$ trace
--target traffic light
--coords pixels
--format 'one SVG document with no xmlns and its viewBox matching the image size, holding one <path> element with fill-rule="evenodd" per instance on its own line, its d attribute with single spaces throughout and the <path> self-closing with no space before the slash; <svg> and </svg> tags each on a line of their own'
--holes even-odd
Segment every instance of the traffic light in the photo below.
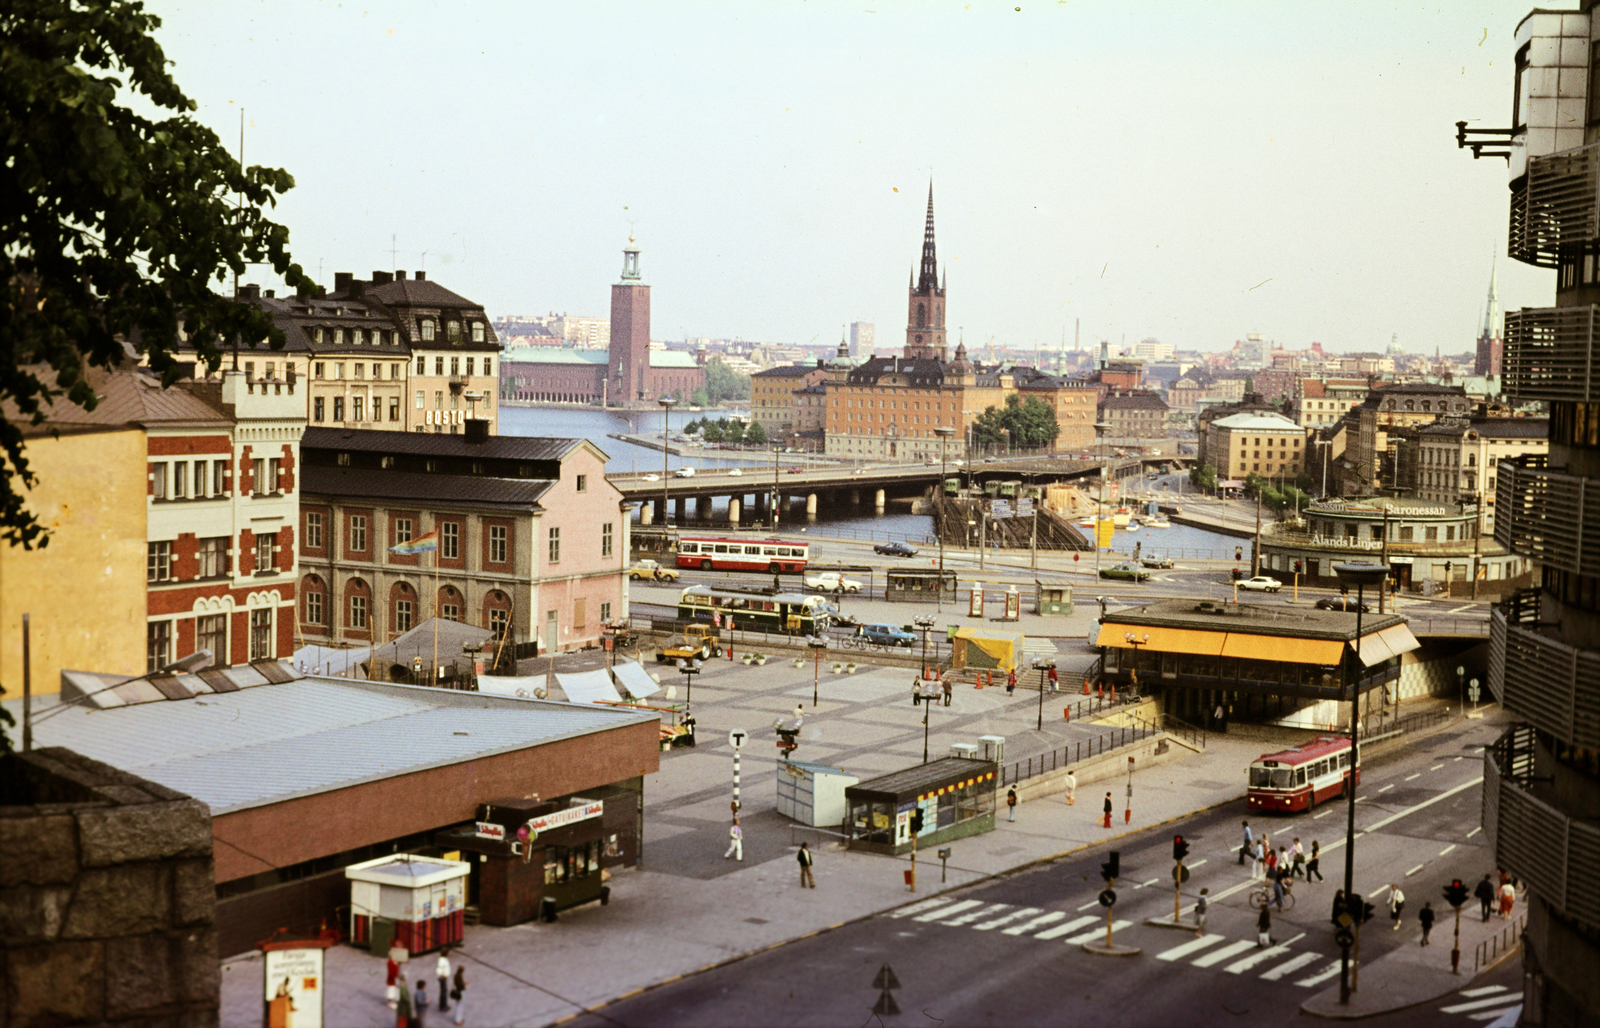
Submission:
<svg viewBox="0 0 1600 1028">
<path fill-rule="evenodd" d="M 1459 879 L 1454 879 L 1444 888 L 1444 896 L 1452 907 L 1458 908 L 1468 901 L 1469 891 L 1463 882 Z"/>
<path fill-rule="evenodd" d="M 1338 896 L 1334 901 L 1331 920 L 1335 927 L 1342 927 L 1341 922 L 1341 918 L 1348 912 L 1348 903 L 1346 898 L 1342 896 Z"/>
<path fill-rule="evenodd" d="M 1352 924 L 1358 925 L 1363 923 L 1362 913 L 1363 909 L 1363 897 L 1359 894 L 1352 894 L 1347 895 L 1345 902 L 1345 911 L 1352 920 Z"/>
<path fill-rule="evenodd" d="M 1102 875 L 1108 882 L 1119 877 L 1120 864 L 1118 851 L 1110 851 L 1108 854 L 1108 859 L 1102 863 Z"/>
<path fill-rule="evenodd" d="M 911 811 L 910 818 L 910 829 L 912 834 L 916 835 L 921 833 L 923 825 L 923 812 L 920 807 L 916 807 Z"/>
<path fill-rule="evenodd" d="M 1360 923 L 1364 924 L 1371 921 L 1375 914 L 1374 904 L 1369 901 L 1361 904 L 1361 915 L 1359 919 Z"/>
<path fill-rule="evenodd" d="M 1176 861 L 1182 861 L 1189 851 L 1189 845 L 1181 835 L 1176 835 L 1173 841 L 1173 859 Z"/>
<path fill-rule="evenodd" d="M 1294 570 L 1295 574 L 1302 574 L 1304 569 L 1304 564 L 1302 560 L 1296 560 L 1294 564 Z"/>
</svg>

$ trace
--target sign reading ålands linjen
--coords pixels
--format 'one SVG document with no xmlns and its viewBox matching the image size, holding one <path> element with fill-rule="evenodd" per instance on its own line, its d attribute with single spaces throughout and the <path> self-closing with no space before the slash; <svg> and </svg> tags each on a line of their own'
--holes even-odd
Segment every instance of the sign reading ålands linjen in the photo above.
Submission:
<svg viewBox="0 0 1600 1028">
<path fill-rule="evenodd" d="M 557 827 L 601 816 L 603 812 L 603 801 L 595 801 L 584 805 L 573 807 L 531 819 L 528 823 L 530 828 L 535 832 L 543 833 Z"/>
</svg>

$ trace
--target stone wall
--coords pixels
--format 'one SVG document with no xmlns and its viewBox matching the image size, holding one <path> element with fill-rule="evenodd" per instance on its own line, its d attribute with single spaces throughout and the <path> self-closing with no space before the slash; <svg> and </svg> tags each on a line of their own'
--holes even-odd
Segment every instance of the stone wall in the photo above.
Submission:
<svg viewBox="0 0 1600 1028">
<path fill-rule="evenodd" d="M 210 812 L 205 803 L 59 747 L 0 757 L 0 886 L 0 1023 L 9 1028 L 32 1026 L 217 1026 L 221 975 L 214 928 L 215 895 Z"/>
</svg>

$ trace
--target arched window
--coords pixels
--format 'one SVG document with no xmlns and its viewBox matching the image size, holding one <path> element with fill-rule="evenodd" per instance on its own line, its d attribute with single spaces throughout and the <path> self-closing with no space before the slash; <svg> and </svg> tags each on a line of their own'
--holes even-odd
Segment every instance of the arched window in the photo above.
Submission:
<svg viewBox="0 0 1600 1028">
<path fill-rule="evenodd" d="M 409 583 L 397 582 L 391 587 L 390 600 L 390 624 L 391 634 L 405 633 L 417 625 L 418 612 L 417 592 Z"/>
<path fill-rule="evenodd" d="M 345 587 L 344 617 L 346 628 L 356 632 L 365 632 L 371 629 L 371 591 L 367 583 L 359 579 L 352 579 Z"/>
<path fill-rule="evenodd" d="M 917 307 L 917 311 L 916 328 L 924 328 L 927 326 L 927 311 L 925 303 L 919 303 Z"/>
<path fill-rule="evenodd" d="M 302 617 L 304 624 L 324 633 L 328 622 L 326 602 L 326 584 L 318 575 L 308 575 L 303 578 L 300 589 Z"/>
<path fill-rule="evenodd" d="M 494 632 L 497 637 L 503 635 L 509 624 L 511 601 L 508 595 L 499 590 L 491 590 L 485 596 L 483 604 L 484 614 L 484 625 Z"/>
</svg>

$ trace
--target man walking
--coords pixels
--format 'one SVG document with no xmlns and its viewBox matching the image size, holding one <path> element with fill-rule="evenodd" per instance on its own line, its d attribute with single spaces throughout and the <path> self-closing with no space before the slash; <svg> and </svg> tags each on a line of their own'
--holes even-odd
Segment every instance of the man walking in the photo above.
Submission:
<svg viewBox="0 0 1600 1028">
<path fill-rule="evenodd" d="M 742 862 L 742 829 L 736 816 L 730 828 L 730 844 L 728 849 L 725 853 L 724 860 L 733 857 Z"/>
<path fill-rule="evenodd" d="M 1105 795 L 1103 807 L 1103 827 L 1107 829 L 1111 828 L 1111 822 L 1113 810 L 1112 794 L 1108 791 Z"/>
<path fill-rule="evenodd" d="M 1077 785 L 1077 780 L 1074 773 L 1069 769 L 1066 773 L 1065 778 L 1067 801 L 1070 806 L 1075 804 L 1075 793 Z"/>
<path fill-rule="evenodd" d="M 1421 945 L 1426 946 L 1430 945 L 1429 935 L 1435 919 L 1435 914 L 1431 907 L 1431 901 L 1425 903 L 1418 916 L 1422 927 L 1422 936 Z"/>
<path fill-rule="evenodd" d="M 452 967 L 448 956 L 449 948 L 445 947 L 441 949 L 436 962 L 436 975 L 439 981 L 439 1011 L 444 1012 L 449 1011 L 449 1003 L 448 996 Z"/>
<path fill-rule="evenodd" d="M 807 842 L 803 842 L 797 856 L 800 868 L 800 877 L 802 888 L 815 888 L 815 883 L 813 869 L 813 855 Z"/>
<path fill-rule="evenodd" d="M 1293 877 L 1305 877 L 1305 853 L 1299 838 L 1294 836 L 1291 851 L 1291 871 Z"/>
<path fill-rule="evenodd" d="M 426 979 L 418 978 L 415 984 L 415 989 L 412 999 L 412 1005 L 413 1009 L 411 1021 L 412 1028 L 425 1028 L 426 1016 L 429 1006 L 426 990 Z"/>
<path fill-rule="evenodd" d="M 1319 882 L 1324 880 L 1320 872 L 1320 846 L 1318 840 L 1313 840 L 1310 856 L 1306 866 L 1306 880 L 1308 884 L 1314 875 Z"/>
<path fill-rule="evenodd" d="M 1014 822 L 1015 818 L 1015 810 L 1017 803 L 1017 794 L 1015 788 L 1013 787 L 1008 789 L 1006 801 L 1008 808 L 1008 822 Z"/>
<path fill-rule="evenodd" d="M 1201 888 L 1195 907 L 1196 936 L 1204 935 L 1209 905 L 1209 888 Z"/>
<path fill-rule="evenodd" d="M 1048 669 L 1049 691 L 1053 694 L 1058 691 L 1058 674 L 1057 669 L 1053 663 Z"/>
<path fill-rule="evenodd" d="M 1393 930 L 1399 930 L 1405 898 L 1397 883 L 1391 883 L 1391 890 L 1388 902 Z"/>
<path fill-rule="evenodd" d="M 1490 884 L 1490 874 L 1485 874 L 1474 890 L 1474 895 L 1481 903 L 1482 920 L 1487 923 L 1491 916 L 1495 893 L 1494 887 Z"/>
<path fill-rule="evenodd" d="M 1254 845 L 1253 834 L 1246 819 L 1242 822 L 1243 828 L 1243 842 L 1239 852 L 1239 863 L 1242 867 L 1246 862 L 1247 858 L 1254 859 Z"/>
<path fill-rule="evenodd" d="M 1276 905 L 1279 911 L 1282 912 L 1284 895 L 1283 876 L 1281 873 L 1274 873 L 1270 875 L 1273 893 L 1273 897 L 1270 902 Z"/>
</svg>

